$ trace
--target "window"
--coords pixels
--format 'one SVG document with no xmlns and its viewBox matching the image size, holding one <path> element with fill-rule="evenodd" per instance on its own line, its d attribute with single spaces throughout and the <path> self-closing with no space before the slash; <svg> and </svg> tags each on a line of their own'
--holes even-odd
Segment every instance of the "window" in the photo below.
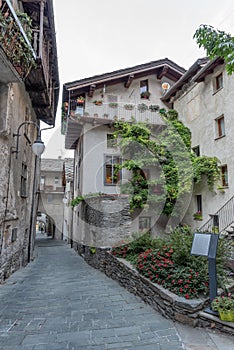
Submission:
<svg viewBox="0 0 234 350">
<path fill-rule="evenodd" d="M 215 92 L 221 89 L 222 87 L 223 89 L 223 74 L 221 73 L 215 77 L 214 84 L 214 92 Z"/>
<path fill-rule="evenodd" d="M 151 217 L 139 217 L 139 230 L 142 231 L 150 230 L 151 226 Z"/>
<path fill-rule="evenodd" d="M 20 189 L 21 197 L 27 197 L 27 166 L 23 161 L 21 171 L 21 187 Z"/>
<path fill-rule="evenodd" d="M 117 145 L 117 140 L 114 136 L 113 134 L 107 134 L 107 148 L 115 148 Z"/>
<path fill-rule="evenodd" d="M 197 147 L 193 147 L 192 150 L 196 156 L 200 156 L 200 146 L 195 146 Z"/>
<path fill-rule="evenodd" d="M 59 184 L 59 179 L 60 178 L 56 177 L 54 179 L 54 184 L 57 185 Z"/>
<path fill-rule="evenodd" d="M 220 117 L 216 119 L 216 138 L 219 138 L 225 136 L 225 126 L 224 117 L 223 115 L 221 116 Z"/>
<path fill-rule="evenodd" d="M 13 243 L 14 242 L 17 240 L 17 233 L 18 229 L 16 228 L 12 228 L 11 242 Z"/>
<path fill-rule="evenodd" d="M 115 171 L 115 166 L 119 164 L 121 164 L 121 158 L 118 156 L 112 155 L 108 156 L 110 155 L 106 156 L 105 157 L 105 173 L 104 184 L 107 185 L 115 185 L 120 181 L 121 177 L 121 170 L 119 170 L 116 174 Z"/>
<path fill-rule="evenodd" d="M 149 91 L 148 84 L 148 80 L 144 80 L 140 81 L 140 94 L 141 98 L 148 99 L 149 99 L 150 94 Z"/>
<path fill-rule="evenodd" d="M 227 165 L 223 165 L 222 167 L 221 165 L 221 176 L 222 186 L 227 187 L 228 187 L 228 172 Z"/>
<path fill-rule="evenodd" d="M 44 190 L 45 184 L 45 176 L 41 176 L 40 181 L 40 190 Z"/>
<path fill-rule="evenodd" d="M 198 213 L 202 213 L 202 195 L 197 195 L 196 198 L 197 212 Z"/>
</svg>

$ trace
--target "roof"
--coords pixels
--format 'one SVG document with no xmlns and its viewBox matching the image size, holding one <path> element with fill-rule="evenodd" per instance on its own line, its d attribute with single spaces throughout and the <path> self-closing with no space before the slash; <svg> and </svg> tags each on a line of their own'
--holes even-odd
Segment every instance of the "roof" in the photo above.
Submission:
<svg viewBox="0 0 234 350">
<path fill-rule="evenodd" d="M 176 92 L 181 89 L 184 84 L 188 83 L 191 79 L 209 60 L 208 58 L 201 58 L 195 61 L 195 62 L 180 79 L 165 93 L 161 99 L 164 102 L 169 102 L 171 97 L 174 96 L 175 96 Z"/>
<path fill-rule="evenodd" d="M 183 89 L 184 85 L 190 82 L 199 82 L 203 81 L 208 74 L 211 74 L 216 66 L 224 63 L 224 60 L 219 57 L 212 60 L 208 58 L 201 58 L 196 61 L 180 79 L 165 93 L 161 99 L 164 102 L 170 102 L 170 99 L 175 96 L 178 91 Z"/>
<path fill-rule="evenodd" d="M 67 100 L 68 96 L 67 95 L 69 90 L 87 91 L 91 85 L 96 87 L 94 88 L 99 88 L 105 84 L 113 84 L 125 80 L 126 82 L 129 76 L 136 78 L 148 74 L 152 73 L 156 73 L 159 78 L 166 76 L 173 81 L 177 81 L 186 71 L 184 68 L 178 65 L 174 62 L 167 58 L 157 60 L 127 68 L 114 71 L 82 79 L 71 82 L 65 83 L 63 87 L 63 101 Z"/>
<path fill-rule="evenodd" d="M 42 158 L 41 161 L 41 171 L 54 172 L 63 172 L 63 167 L 64 159 L 56 159 Z"/>
</svg>

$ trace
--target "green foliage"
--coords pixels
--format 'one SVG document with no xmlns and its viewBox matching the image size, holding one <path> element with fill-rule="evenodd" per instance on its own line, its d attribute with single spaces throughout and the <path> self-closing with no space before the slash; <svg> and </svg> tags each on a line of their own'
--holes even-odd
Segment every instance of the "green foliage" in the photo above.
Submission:
<svg viewBox="0 0 234 350">
<path fill-rule="evenodd" d="M 201 180 L 203 174 L 207 176 L 207 182 L 210 189 L 212 189 L 214 185 L 215 181 L 219 179 L 220 175 L 220 171 L 218 165 L 218 159 L 215 157 L 200 156 L 198 157 L 193 157 L 194 178 L 194 182 L 198 184 Z"/>
<path fill-rule="evenodd" d="M 218 30 L 211 26 L 207 25 L 202 25 L 195 31 L 194 37 L 199 47 L 203 47 L 206 51 L 207 56 L 211 59 L 218 58 L 216 57 L 221 57 L 225 60 L 227 73 L 230 75 L 234 72 L 234 39 L 230 34 L 223 31 Z"/>
<path fill-rule="evenodd" d="M 177 202 L 183 201 L 183 195 L 191 191 L 193 180 L 199 183 L 203 174 L 207 175 L 208 184 L 211 188 L 217 178 L 219 172 L 216 158 L 204 157 L 195 157 L 191 152 L 191 131 L 180 121 L 178 121 L 178 113 L 174 110 L 170 110 L 160 109 L 159 112 L 163 120 L 166 122 L 167 126 L 161 133 L 155 135 L 150 126 L 145 123 L 138 123 L 134 120 L 130 123 L 119 121 L 115 121 L 115 137 L 121 136 L 119 143 L 126 160 L 120 165 L 116 167 L 116 171 L 125 168 L 132 172 L 132 177 L 129 182 L 122 187 L 122 193 L 126 193 L 130 195 L 130 206 L 131 210 L 138 208 L 146 208 L 147 202 L 151 203 L 155 202 L 158 203 L 163 200 L 165 204 L 162 212 L 167 215 L 177 215 L 173 210 Z M 162 169 L 162 173 L 156 182 L 163 186 L 163 193 L 159 194 L 150 193 L 150 180 L 146 179 L 141 170 L 150 166 Z"/>
<path fill-rule="evenodd" d="M 102 196 L 100 195 L 104 195 L 106 194 L 100 192 L 98 193 L 89 193 L 82 196 L 83 195 L 80 195 L 76 197 L 71 201 L 71 205 L 73 208 L 78 205 L 83 201 L 85 201 L 86 198 L 95 197 Z"/>
<path fill-rule="evenodd" d="M 208 265 L 207 258 L 199 256 L 194 256 L 190 254 L 193 240 L 193 234 L 188 226 L 179 226 L 171 232 L 170 236 L 166 238 L 160 238 L 152 239 L 148 233 L 131 242 L 125 243 L 112 248 L 112 254 L 118 257 L 124 258 L 134 264 L 140 273 L 154 282 L 159 284 L 178 295 L 183 296 L 188 299 L 199 297 L 201 293 L 205 296 L 208 292 Z M 229 242 L 224 238 L 219 241 L 219 245 L 217 255 L 217 269 L 219 286 L 223 287 L 225 280 L 225 276 L 224 265 L 229 254 L 228 251 Z"/>
</svg>

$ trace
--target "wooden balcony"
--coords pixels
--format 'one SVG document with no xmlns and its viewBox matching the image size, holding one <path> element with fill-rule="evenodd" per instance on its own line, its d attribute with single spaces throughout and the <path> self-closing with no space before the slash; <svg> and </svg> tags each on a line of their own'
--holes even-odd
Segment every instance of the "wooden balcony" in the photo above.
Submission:
<svg viewBox="0 0 234 350">
<path fill-rule="evenodd" d="M 22 1 L 24 4 L 25 15 L 30 16 L 32 24 L 30 30 L 24 29 L 12 5 L 10 0 L 0 0 L 0 62 L 1 66 L 0 75 L 0 82 L 6 83 L 23 81 L 32 101 L 32 105 L 38 118 L 48 124 L 54 124 L 55 116 L 59 94 L 59 81 L 57 59 L 57 53 L 53 17 L 53 8 L 51 0 L 30 2 Z M 44 32 L 50 32 L 46 36 L 45 40 Z M 44 23 L 50 23 L 45 28 Z"/>
<path fill-rule="evenodd" d="M 0 61 L 1 65 L 0 76 L 0 82 L 6 83 L 22 81 L 27 75 L 32 67 L 35 63 L 36 55 L 30 43 L 28 36 L 25 31 L 9 0 L 0 1 Z"/>
</svg>

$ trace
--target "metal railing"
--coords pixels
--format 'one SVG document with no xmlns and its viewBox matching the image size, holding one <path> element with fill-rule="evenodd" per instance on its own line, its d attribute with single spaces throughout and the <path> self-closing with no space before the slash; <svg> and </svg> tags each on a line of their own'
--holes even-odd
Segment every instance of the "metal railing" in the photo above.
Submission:
<svg viewBox="0 0 234 350">
<path fill-rule="evenodd" d="M 199 228 L 199 231 L 206 232 L 216 232 L 217 229 L 220 233 L 221 232 L 228 228 L 234 221 L 234 196 L 233 196 L 213 215 L 211 215 L 211 218 L 204 224 Z M 218 225 L 215 223 L 217 223 L 218 220 Z"/>
<path fill-rule="evenodd" d="M 165 125 L 160 115 L 157 111 L 152 111 L 148 108 L 144 110 L 140 109 L 141 103 L 131 106 L 133 107 L 129 110 L 122 104 L 118 104 L 115 108 L 111 107 L 109 103 L 104 103 L 98 106 L 97 105 L 79 106 L 76 107 L 76 110 L 70 111 L 69 115 L 71 119 L 75 120 L 76 118 L 80 118 L 84 117 L 89 118 L 94 118 L 112 120 L 117 120 L 130 121 L 134 119 L 138 122 L 147 122 L 151 124 L 161 125 Z"/>
</svg>

